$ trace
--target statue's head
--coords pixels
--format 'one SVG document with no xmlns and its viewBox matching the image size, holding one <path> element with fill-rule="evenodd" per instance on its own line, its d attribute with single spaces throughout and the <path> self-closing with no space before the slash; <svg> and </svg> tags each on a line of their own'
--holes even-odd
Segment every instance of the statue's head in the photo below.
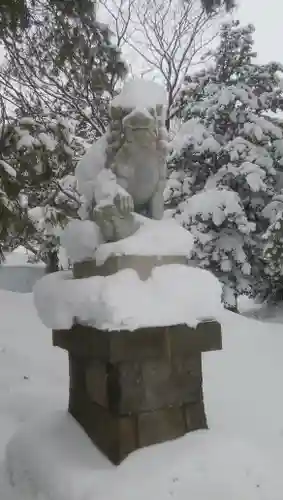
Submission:
<svg viewBox="0 0 283 500">
<path fill-rule="evenodd" d="M 156 131 L 157 125 L 156 120 L 154 114 L 154 110 L 144 110 L 134 109 L 128 114 L 124 117 L 122 124 L 123 124 L 123 131 L 126 141 L 131 142 L 136 142 L 144 144 L 156 137 Z"/>
</svg>

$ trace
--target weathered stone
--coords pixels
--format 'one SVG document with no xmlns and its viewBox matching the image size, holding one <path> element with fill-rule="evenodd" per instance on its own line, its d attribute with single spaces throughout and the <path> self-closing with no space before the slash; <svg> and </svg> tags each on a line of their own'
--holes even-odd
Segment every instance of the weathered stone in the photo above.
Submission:
<svg viewBox="0 0 283 500">
<path fill-rule="evenodd" d="M 173 373 L 179 374 L 188 373 L 192 377 L 197 378 L 202 381 L 202 362 L 201 353 L 196 353 L 185 358 L 183 357 L 178 358 L 176 357 L 172 357 L 171 360 L 172 369 Z"/>
<path fill-rule="evenodd" d="M 71 413 L 84 429 L 90 438 L 108 457 L 114 464 L 118 464 L 130 453 L 138 447 L 137 443 L 136 422 L 135 418 L 130 416 L 124 417 L 119 417 L 112 415 L 109 411 L 94 403 L 85 402 L 85 404 L 81 404 L 80 408 L 74 409 Z"/>
<path fill-rule="evenodd" d="M 140 363 L 124 362 L 117 365 L 112 366 L 109 372 L 108 383 L 109 398 L 110 404 L 110 409 L 117 414 L 129 414 L 141 411 L 144 398 L 144 386 L 143 384 L 141 367 Z"/>
<path fill-rule="evenodd" d="M 70 363 L 70 388 L 69 411 L 77 420 L 93 441 L 109 458 L 114 463 L 119 463 L 128 454 L 137 448 L 173 439 L 193 430 L 207 428 L 202 389 L 201 351 L 221 348 L 221 328 L 216 322 L 206 322 L 195 330 L 183 325 L 155 328 L 146 328 L 133 331 L 101 331 L 86 326 L 76 325 L 69 331 L 53 331 L 54 344 L 68 350 Z"/>
<path fill-rule="evenodd" d="M 70 379 L 69 380 L 70 388 L 76 390 L 85 392 L 86 388 L 85 381 L 85 375 L 87 368 L 87 361 L 82 357 L 75 355 L 71 355 L 69 352 L 69 375 Z"/>
<path fill-rule="evenodd" d="M 119 463 L 130 453 L 138 448 L 137 418 L 133 416 L 129 416 L 127 417 L 119 418 L 118 425 L 119 425 L 118 429 L 119 443 Z"/>
<path fill-rule="evenodd" d="M 200 402 L 187 404 L 185 407 L 185 415 L 187 428 L 187 432 L 201 429 L 207 429 L 207 421 L 205 412 L 204 403 L 203 401 L 198 401 Z"/>
<path fill-rule="evenodd" d="M 133 332 L 128 330 L 112 331 L 102 331 L 91 327 L 80 325 L 75 325 L 69 330 L 53 330 L 53 344 L 79 356 L 92 357 L 114 363 L 122 361 L 137 361 L 147 359 L 161 358 L 168 355 L 167 343 L 165 335 L 165 327 L 160 327 L 139 329 Z"/>
<path fill-rule="evenodd" d="M 107 385 L 108 377 L 107 371 L 105 363 L 99 360 L 92 360 L 86 370 L 85 376 L 85 380 L 87 392 L 91 401 L 100 404 L 101 406 L 108 407 L 109 404 L 108 399 L 108 389 Z"/>
<path fill-rule="evenodd" d="M 198 324 L 196 328 L 191 328 L 186 325 L 179 325 L 168 327 L 168 333 L 170 341 L 170 350 L 172 357 L 187 357 L 197 352 L 203 352 L 223 349 L 222 348 L 221 325 L 216 321 L 208 320 L 210 321 L 204 321 Z"/>
<path fill-rule="evenodd" d="M 187 360 L 181 359 L 174 359 L 171 365 L 170 360 L 151 360 L 139 362 L 124 362 L 116 364 L 109 363 L 107 364 L 100 361 L 91 361 L 86 370 L 86 384 L 88 396 L 91 400 L 110 410 L 117 415 L 121 415 L 154 410 L 169 406 L 200 401 L 202 396 L 201 389 L 202 380 L 201 371 L 201 355 L 199 354 Z"/>
<path fill-rule="evenodd" d="M 93 209 L 93 220 L 99 227 L 102 233 L 104 241 L 113 242 L 132 236 L 140 227 L 140 223 L 136 218 L 130 208 L 130 207 L 126 214 L 123 205 L 125 205 L 125 195 L 122 200 L 120 200 L 119 193 L 111 204 L 104 204 Z M 127 202 L 131 206 L 132 200 L 129 195 Z"/>
<path fill-rule="evenodd" d="M 110 344 L 110 354 L 109 358 L 112 363 L 115 363 L 123 361 L 140 361 L 148 359 L 159 359 L 167 356 L 167 347 L 165 333 L 165 329 L 162 327 L 156 327 L 154 328 L 144 328 L 133 331 L 124 330 L 117 332 L 110 332 L 111 337 Z"/>
<path fill-rule="evenodd" d="M 86 392 L 82 392 L 76 389 L 70 388 L 69 391 L 69 401 L 68 410 L 72 415 L 79 414 L 84 407 L 84 404 L 85 406 L 87 400 L 87 396 Z"/>
<path fill-rule="evenodd" d="M 186 425 L 183 410 L 181 407 L 176 407 L 172 408 L 167 408 L 155 411 L 138 414 L 138 426 L 139 446 L 146 446 L 174 439 L 185 434 L 186 430 Z"/>
<path fill-rule="evenodd" d="M 122 361 L 139 361 L 147 359 L 159 359 L 171 357 L 189 357 L 193 354 L 212 350 L 218 350 L 222 348 L 221 335 L 221 325 L 215 321 L 206 321 L 199 324 L 196 329 L 188 327 L 187 325 L 179 325 L 167 327 L 161 327 L 143 328 L 132 331 L 127 330 L 113 331 L 103 331 L 90 327 L 77 324 L 73 326 L 70 330 L 53 330 L 53 344 L 62 348 L 79 356 L 92 357 L 114 363 Z"/>
<path fill-rule="evenodd" d="M 197 359 L 184 361 L 180 358 L 171 364 L 166 360 L 149 361 L 143 362 L 143 380 L 145 396 L 142 405 L 141 410 L 152 410 L 168 406 L 179 405 L 189 402 L 195 402 L 200 400 L 202 379 L 201 376 L 201 371 L 190 372 L 190 363 L 195 369 L 200 363 L 200 353 Z"/>
<path fill-rule="evenodd" d="M 187 265 L 187 258 L 184 256 L 177 256 L 165 255 L 161 256 L 147 255 L 143 256 L 133 255 L 112 255 L 102 264 L 98 266 L 95 260 L 96 259 L 75 263 L 73 267 L 73 272 L 74 278 L 78 279 L 93 276 L 106 276 L 114 274 L 119 271 L 125 269 L 134 269 L 142 280 L 147 280 L 152 273 L 153 269 L 162 265 L 177 264 Z"/>
<path fill-rule="evenodd" d="M 78 356 L 87 357 L 94 357 L 95 359 L 108 360 L 110 349 L 110 340 L 109 332 L 98 330 L 92 327 L 76 324 L 69 330 L 53 330 L 53 345 L 66 350 Z"/>
<path fill-rule="evenodd" d="M 72 411 L 73 408 L 79 407 L 82 399 L 85 400 L 87 397 L 85 378 L 85 374 L 87 369 L 87 360 L 83 358 L 69 353 L 69 411 Z"/>
</svg>

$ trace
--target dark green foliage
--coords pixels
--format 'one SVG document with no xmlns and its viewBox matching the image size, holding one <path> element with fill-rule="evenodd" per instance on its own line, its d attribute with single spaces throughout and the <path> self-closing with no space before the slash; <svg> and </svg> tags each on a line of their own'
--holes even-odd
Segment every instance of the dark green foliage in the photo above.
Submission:
<svg viewBox="0 0 283 500">
<path fill-rule="evenodd" d="M 219 8 L 223 5 L 226 7 L 227 11 L 231 10 L 234 6 L 235 8 L 235 1 L 233 0 L 201 0 L 203 6 L 208 13 L 210 13 Z"/>
<path fill-rule="evenodd" d="M 28 25 L 29 21 L 29 11 L 27 5 L 26 0 L 1 0 L 0 7 L 0 35 L 8 31 L 10 31 L 15 34 L 17 31 L 26 29 Z"/>
<path fill-rule="evenodd" d="M 0 92 L 2 96 L 0 114 L 1 131 L 0 140 L 0 207 L 2 211 L 0 237 L 1 244 L 13 246 L 13 241 L 24 244 L 34 245 L 47 261 L 58 244 L 58 236 L 53 234 L 53 228 L 65 223 L 69 215 L 76 216 L 79 203 L 72 174 L 78 159 L 88 144 L 105 132 L 108 122 L 108 104 L 117 83 L 126 74 L 126 68 L 116 47 L 112 44 L 108 27 L 96 21 L 93 0 L 35 0 L 29 3 L 29 22 L 24 30 L 18 30 L 16 36 L 9 28 L 1 35 L 6 51 L 6 61 L 0 69 Z M 27 200 L 23 207 L 22 199 Z"/>
<path fill-rule="evenodd" d="M 263 237 L 266 244 L 264 248 L 263 255 L 266 264 L 265 271 L 269 278 L 268 282 L 269 286 L 264 298 L 274 302 L 282 301 L 283 295 L 283 213 L 281 209 L 277 214 L 274 221 L 270 225 Z"/>
<path fill-rule="evenodd" d="M 271 221 L 272 209 L 282 186 L 283 146 L 283 127 L 279 117 L 275 119 L 273 113 L 283 110 L 281 73 L 282 65 L 273 62 L 263 65 L 256 63 L 253 47 L 253 26 L 241 27 L 237 21 L 222 27 L 220 34 L 220 44 L 212 54 L 212 65 L 188 77 L 176 111 L 184 123 L 175 141 L 177 146 L 170 159 L 169 167 L 172 171 L 167 185 L 166 198 L 186 228 L 191 230 L 195 236 L 194 259 L 200 265 L 209 269 L 219 277 L 232 298 L 244 292 L 263 296 L 268 292 L 270 277 L 266 271 L 266 266 L 262 258 L 263 236 Z"/>
</svg>

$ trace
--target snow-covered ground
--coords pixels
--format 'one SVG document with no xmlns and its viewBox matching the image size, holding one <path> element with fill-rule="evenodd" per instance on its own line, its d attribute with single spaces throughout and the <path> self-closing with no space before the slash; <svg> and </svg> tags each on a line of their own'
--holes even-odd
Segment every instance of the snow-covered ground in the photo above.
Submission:
<svg viewBox="0 0 283 500">
<path fill-rule="evenodd" d="M 178 441 L 157 446 L 134 453 L 118 468 L 110 467 L 103 468 L 103 460 L 95 474 L 91 467 L 91 449 L 87 440 L 83 440 L 80 430 L 64 413 L 67 403 L 68 392 L 67 357 L 61 350 L 53 348 L 51 344 L 51 332 L 42 325 L 36 314 L 31 294 L 21 294 L 0 290 L 0 459 L 4 465 L 5 448 L 12 436 L 21 426 L 31 422 L 29 437 L 30 443 L 34 439 L 34 458 L 43 461 L 45 450 L 37 448 L 36 436 L 40 436 L 40 424 L 32 425 L 33 418 L 45 418 L 56 411 L 49 433 L 50 447 L 46 439 L 46 464 L 42 464 L 41 469 L 54 475 L 45 484 L 53 483 L 53 494 L 38 497 L 31 495 L 30 499 L 57 500 L 54 492 L 58 491 L 58 500 L 170 500 L 283 500 L 283 488 L 282 465 L 283 461 L 283 398 L 281 388 L 283 377 L 283 325 L 274 323 L 262 323 L 226 312 L 222 316 L 223 330 L 223 351 L 204 354 L 204 377 L 205 399 L 210 430 L 192 433 Z M 53 432 L 53 441 L 61 437 L 68 444 L 66 454 L 61 448 L 56 456 L 49 457 Z M 0 500 L 14 500 L 14 493 L 3 478 L 0 482 Z"/>
<path fill-rule="evenodd" d="M 39 279 L 45 274 L 45 266 L 43 262 L 31 263 L 31 258 L 35 256 L 21 245 L 13 251 L 5 254 L 5 261 L 0 264 L 0 290 L 7 290 L 15 292 L 27 293 L 31 293 L 34 285 L 38 279 Z"/>
</svg>

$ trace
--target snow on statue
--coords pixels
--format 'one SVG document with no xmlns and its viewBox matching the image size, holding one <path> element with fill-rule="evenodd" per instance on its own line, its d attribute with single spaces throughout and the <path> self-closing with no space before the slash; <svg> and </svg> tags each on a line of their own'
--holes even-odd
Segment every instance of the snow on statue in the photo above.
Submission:
<svg viewBox="0 0 283 500">
<path fill-rule="evenodd" d="M 115 241 L 132 235 L 139 227 L 139 223 L 133 212 L 141 214 L 153 219 L 162 219 L 164 210 L 163 193 L 165 186 L 166 174 L 167 134 L 165 127 L 164 105 L 166 101 L 166 94 L 163 88 L 156 83 L 143 80 L 133 80 L 126 83 L 120 94 L 112 101 L 110 110 L 111 122 L 108 130 L 104 136 L 95 142 L 79 163 L 76 169 L 76 174 L 79 188 L 84 200 L 80 213 L 81 218 L 94 221 L 99 227 L 105 241 Z"/>
</svg>

